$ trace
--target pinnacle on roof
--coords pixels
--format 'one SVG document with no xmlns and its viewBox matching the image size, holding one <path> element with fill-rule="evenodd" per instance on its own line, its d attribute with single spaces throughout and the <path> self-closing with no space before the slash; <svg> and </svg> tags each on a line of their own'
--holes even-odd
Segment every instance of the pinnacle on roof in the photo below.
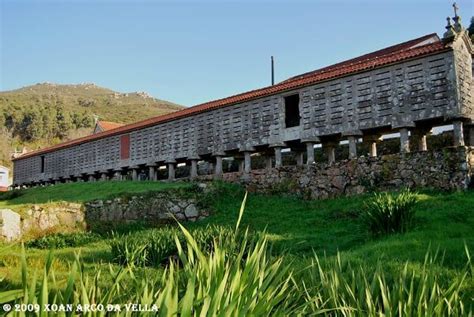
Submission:
<svg viewBox="0 0 474 317">
<path fill-rule="evenodd" d="M 454 38 L 456 34 L 456 33 L 453 26 L 451 22 L 451 18 L 449 17 L 445 18 L 447 19 L 446 31 L 443 36 L 443 39 L 448 40 L 450 40 Z"/>
<path fill-rule="evenodd" d="M 456 3 L 455 1 L 453 4 L 454 16 L 452 19 L 454 22 L 454 24 L 451 23 L 451 18 L 447 16 L 447 22 L 446 31 L 443 36 L 443 39 L 447 42 L 453 41 L 456 36 L 464 34 L 466 30 L 463 26 L 461 16 L 458 15 L 458 12 L 459 8 Z"/>
</svg>

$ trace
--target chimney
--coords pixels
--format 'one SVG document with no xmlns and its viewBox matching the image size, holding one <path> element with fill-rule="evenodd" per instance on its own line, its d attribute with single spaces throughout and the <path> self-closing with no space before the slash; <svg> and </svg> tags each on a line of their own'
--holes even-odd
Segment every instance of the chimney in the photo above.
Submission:
<svg viewBox="0 0 474 317">
<path fill-rule="evenodd" d="M 271 84 L 273 87 L 274 83 L 274 58 L 275 57 L 271 56 Z"/>
</svg>

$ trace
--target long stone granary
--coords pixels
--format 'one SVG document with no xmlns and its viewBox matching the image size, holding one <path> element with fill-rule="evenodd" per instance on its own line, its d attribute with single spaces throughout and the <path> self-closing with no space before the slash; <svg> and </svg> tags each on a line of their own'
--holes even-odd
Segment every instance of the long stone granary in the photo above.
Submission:
<svg viewBox="0 0 474 317">
<path fill-rule="evenodd" d="M 422 143 L 424 131 L 433 125 L 454 124 L 455 145 L 464 145 L 462 128 L 469 129 L 474 115 L 473 92 L 473 45 L 466 30 L 456 21 L 453 27 L 450 23 L 442 40 L 434 33 L 321 69 L 291 78 L 275 85 L 195 106 L 173 113 L 153 118 L 25 154 L 13 160 L 14 166 L 14 187 L 62 181 L 106 178 L 114 174 L 120 180 L 123 170 L 133 170 L 132 177 L 137 180 L 136 166 L 150 167 L 150 179 L 155 178 L 157 165 L 168 166 L 169 178 L 173 180 L 175 164 L 179 162 L 191 163 L 191 177 L 197 175 L 196 161 L 200 158 L 214 158 L 216 175 L 222 173 L 222 156 L 242 156 L 245 171 L 250 170 L 250 154 L 260 148 L 275 154 L 275 166 L 281 165 L 281 149 L 288 142 L 297 141 L 307 146 L 307 163 L 314 163 L 313 145 L 321 143 L 330 160 L 334 160 L 334 148 L 342 138 L 349 141 L 350 159 L 356 156 L 354 143 L 359 137 L 370 141 L 376 154 L 376 142 L 380 131 L 400 132 L 401 151 L 407 151 L 408 133 L 419 136 Z"/>
</svg>

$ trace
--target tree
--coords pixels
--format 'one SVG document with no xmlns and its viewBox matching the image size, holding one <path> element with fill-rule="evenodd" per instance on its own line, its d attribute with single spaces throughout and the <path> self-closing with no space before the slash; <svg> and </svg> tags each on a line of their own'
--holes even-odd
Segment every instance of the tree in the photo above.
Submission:
<svg viewBox="0 0 474 317">
<path fill-rule="evenodd" d="M 474 15 L 471 19 L 470 25 L 468 29 L 469 35 L 471 38 L 472 40 L 474 36 Z"/>
</svg>

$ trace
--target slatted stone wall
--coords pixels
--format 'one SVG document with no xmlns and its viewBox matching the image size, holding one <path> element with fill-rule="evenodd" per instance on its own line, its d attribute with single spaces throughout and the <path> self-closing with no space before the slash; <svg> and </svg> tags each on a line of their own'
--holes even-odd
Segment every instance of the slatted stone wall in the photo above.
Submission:
<svg viewBox="0 0 474 317">
<path fill-rule="evenodd" d="M 458 103 L 464 105 L 460 110 L 464 115 L 469 117 L 474 118 L 474 107 L 473 100 L 474 96 L 472 91 L 473 79 L 472 75 L 473 64 L 471 56 L 468 49 L 463 41 L 458 41 L 452 44 L 456 46 L 454 52 L 454 58 L 456 78 L 458 84 L 456 88 L 458 89 L 457 93 Z"/>
<path fill-rule="evenodd" d="M 120 160 L 120 136 L 113 136 L 45 154 L 45 174 L 40 175 L 40 158 L 32 157 L 15 161 L 14 183 L 18 184 L 101 171 L 154 162 L 160 162 L 244 149 L 254 146 L 262 146 L 291 140 L 351 133 L 355 131 L 385 127 L 397 128 L 414 126 L 415 121 L 471 116 L 473 112 L 470 88 L 472 84 L 472 61 L 467 50 L 461 48 L 456 53 L 446 52 L 321 83 L 296 90 L 206 112 L 130 132 L 130 160 Z M 284 129 L 284 95 L 300 94 L 301 125 L 295 128 Z M 461 86 L 457 85 L 456 80 L 461 80 Z M 456 96 L 461 96 L 458 103 Z"/>
</svg>

